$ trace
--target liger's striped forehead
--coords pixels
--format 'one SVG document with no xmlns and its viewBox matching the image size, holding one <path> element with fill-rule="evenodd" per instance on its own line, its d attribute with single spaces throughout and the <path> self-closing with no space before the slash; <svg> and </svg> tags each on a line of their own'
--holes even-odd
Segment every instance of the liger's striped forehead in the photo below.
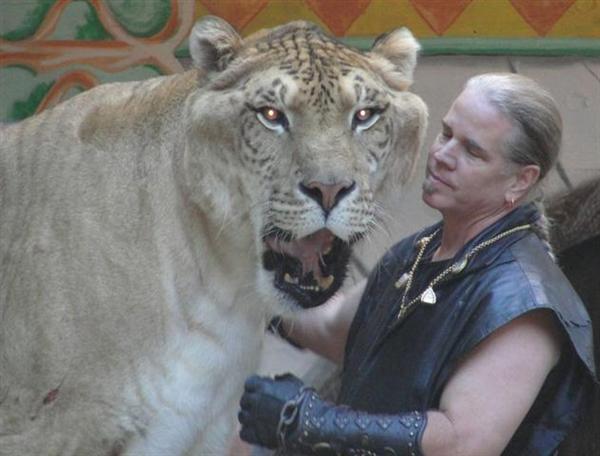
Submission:
<svg viewBox="0 0 600 456">
<path fill-rule="evenodd" d="M 311 24 L 301 23 L 293 23 L 277 29 L 257 39 L 246 51 L 253 54 L 262 54 L 277 63 L 277 68 L 284 74 L 299 82 L 302 94 L 308 97 L 311 102 L 326 105 L 335 103 L 335 91 L 339 89 L 338 81 L 340 77 L 347 76 L 354 68 L 366 68 L 364 57 L 357 51 L 347 47 L 335 39 L 325 34 L 317 27 Z"/>
</svg>

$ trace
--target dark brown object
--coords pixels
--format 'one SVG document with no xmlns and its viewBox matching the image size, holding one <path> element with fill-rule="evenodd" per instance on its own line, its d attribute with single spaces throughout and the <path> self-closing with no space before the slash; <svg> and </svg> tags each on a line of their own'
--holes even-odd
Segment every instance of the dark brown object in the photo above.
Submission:
<svg viewBox="0 0 600 456">
<path fill-rule="evenodd" d="M 594 340 L 596 372 L 600 372 L 600 177 L 583 184 L 571 191 L 551 199 L 547 207 L 547 214 L 552 223 L 551 232 L 552 243 L 558 255 L 558 262 L 585 304 L 591 319 L 594 332 Z M 559 456 L 585 456 L 600 455 L 600 387 L 596 389 L 589 402 L 589 408 L 580 422 L 561 447 Z"/>
</svg>

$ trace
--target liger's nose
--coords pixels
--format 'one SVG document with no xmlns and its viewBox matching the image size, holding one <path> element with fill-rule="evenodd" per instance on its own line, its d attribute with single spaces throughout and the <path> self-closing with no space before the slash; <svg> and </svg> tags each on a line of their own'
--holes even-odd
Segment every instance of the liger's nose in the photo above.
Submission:
<svg viewBox="0 0 600 456">
<path fill-rule="evenodd" d="M 344 182 L 333 184 L 326 184 L 316 181 L 312 181 L 306 184 L 301 182 L 299 185 L 301 191 L 306 195 L 317 202 L 323 209 L 327 214 L 345 197 L 355 188 L 356 184 L 354 181 Z"/>
</svg>

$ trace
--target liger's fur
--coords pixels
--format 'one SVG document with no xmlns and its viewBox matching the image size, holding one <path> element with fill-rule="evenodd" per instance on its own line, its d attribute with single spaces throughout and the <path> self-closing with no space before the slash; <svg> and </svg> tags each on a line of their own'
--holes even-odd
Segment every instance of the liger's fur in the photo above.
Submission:
<svg viewBox="0 0 600 456">
<path fill-rule="evenodd" d="M 370 52 L 362 54 L 337 43 L 311 24 L 296 22 L 243 39 L 227 24 L 216 18 L 205 18 L 195 26 L 189 44 L 197 68 L 188 73 L 138 82 L 101 85 L 23 122 L 0 130 L 0 455 L 203 455 L 226 454 L 243 381 L 256 367 L 266 320 L 296 304 L 273 286 L 273 274 L 262 267 L 263 237 L 270 226 L 278 226 L 297 238 L 325 228 L 346 242 L 365 234 L 377 223 L 373 194 L 394 181 L 405 182 L 413 168 L 426 126 L 426 107 L 418 97 L 406 91 L 410 84 L 418 46 L 407 30 L 396 30 L 378 41 Z M 301 181 L 331 184 L 345 179 L 356 184 L 327 215 L 317 203 L 297 189 Z M 270 105 L 285 113 L 290 123 L 285 127 L 266 122 L 259 110 Z M 370 108 L 374 124 L 355 124 L 355 111 Z"/>
</svg>

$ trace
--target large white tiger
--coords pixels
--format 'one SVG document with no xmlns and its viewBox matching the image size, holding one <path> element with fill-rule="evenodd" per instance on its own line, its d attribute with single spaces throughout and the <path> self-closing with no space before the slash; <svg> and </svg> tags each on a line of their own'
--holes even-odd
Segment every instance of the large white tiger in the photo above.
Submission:
<svg viewBox="0 0 600 456">
<path fill-rule="evenodd" d="M 347 48 L 307 22 L 295 22 L 242 38 L 224 21 L 210 16 L 195 25 L 189 43 L 196 69 L 183 74 L 139 82 L 102 85 L 19 124 L 1 130 L 0 153 L 0 454 L 13 456 L 46 455 L 225 455 L 244 378 L 256 368 L 266 321 L 275 313 L 321 303 L 338 289 L 343 279 L 351 245 L 377 224 L 373 192 L 393 181 L 404 182 L 412 171 L 427 123 L 424 103 L 409 91 L 418 45 L 408 31 L 400 29 L 381 37 L 367 54 Z"/>
</svg>

